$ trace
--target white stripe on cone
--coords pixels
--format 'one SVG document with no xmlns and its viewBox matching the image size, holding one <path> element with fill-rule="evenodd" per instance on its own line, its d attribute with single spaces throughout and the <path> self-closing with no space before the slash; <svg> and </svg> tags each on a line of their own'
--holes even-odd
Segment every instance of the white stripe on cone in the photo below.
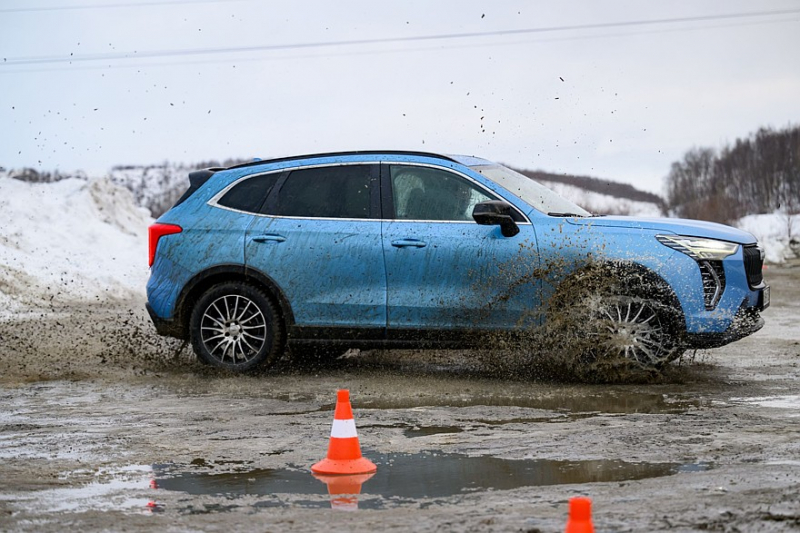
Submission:
<svg viewBox="0 0 800 533">
<path fill-rule="evenodd" d="M 356 438 L 357 436 L 356 428 L 354 419 L 342 420 L 334 419 L 331 431 L 331 437 L 336 438 Z"/>
</svg>

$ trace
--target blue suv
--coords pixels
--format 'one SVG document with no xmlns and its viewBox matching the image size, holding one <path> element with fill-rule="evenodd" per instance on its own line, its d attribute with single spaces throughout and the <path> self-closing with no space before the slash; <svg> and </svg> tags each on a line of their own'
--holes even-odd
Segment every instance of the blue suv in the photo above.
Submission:
<svg viewBox="0 0 800 533">
<path fill-rule="evenodd" d="M 158 333 L 190 340 L 200 361 L 237 372 L 265 368 L 289 349 L 294 354 L 321 353 L 331 349 L 390 347 L 474 347 L 497 335 L 523 340 L 546 336 L 584 342 L 582 360 L 587 366 L 612 361 L 655 369 L 680 356 L 688 348 L 721 346 L 757 331 L 764 323 L 759 313 L 769 305 L 769 288 L 762 280 L 763 253 L 752 235 L 728 226 L 698 221 L 593 215 L 518 172 L 477 157 L 394 151 L 357 151 L 275 159 L 190 173 L 187 193 L 149 229 L 151 274 L 147 287 L 147 308 Z"/>
</svg>

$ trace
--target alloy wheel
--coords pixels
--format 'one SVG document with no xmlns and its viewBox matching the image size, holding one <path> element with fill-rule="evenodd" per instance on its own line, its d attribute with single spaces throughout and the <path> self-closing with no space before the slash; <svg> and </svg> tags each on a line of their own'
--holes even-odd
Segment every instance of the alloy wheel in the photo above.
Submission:
<svg viewBox="0 0 800 533">
<path fill-rule="evenodd" d="M 597 317 L 599 321 L 598 342 L 609 355 L 615 355 L 645 367 L 653 367 L 667 362 L 672 352 L 669 332 L 654 302 L 650 300 L 628 297 L 618 297 L 605 300 L 601 306 Z"/>
<path fill-rule="evenodd" d="M 268 341 L 268 330 L 266 318 L 258 305 L 250 299 L 244 296 L 236 294 L 228 294 L 216 299 L 204 310 L 200 323 L 200 332 L 201 340 L 211 357 L 222 363 L 242 364 L 249 361 L 256 357 Z"/>
</svg>

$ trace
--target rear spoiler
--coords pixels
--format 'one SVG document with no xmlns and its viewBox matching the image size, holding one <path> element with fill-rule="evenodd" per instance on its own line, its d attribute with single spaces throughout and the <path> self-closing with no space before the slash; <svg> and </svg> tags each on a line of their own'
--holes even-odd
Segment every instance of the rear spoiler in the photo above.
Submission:
<svg viewBox="0 0 800 533">
<path fill-rule="evenodd" d="M 172 207 L 179 205 L 191 196 L 217 172 L 223 170 L 227 170 L 223 167 L 212 167 L 205 169 L 199 170 L 189 173 L 189 178 L 190 186 Z"/>
</svg>

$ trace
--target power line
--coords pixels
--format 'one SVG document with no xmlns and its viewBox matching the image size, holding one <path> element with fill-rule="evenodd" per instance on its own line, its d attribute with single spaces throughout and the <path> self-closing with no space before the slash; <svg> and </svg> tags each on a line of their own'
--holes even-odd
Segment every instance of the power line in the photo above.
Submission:
<svg viewBox="0 0 800 533">
<path fill-rule="evenodd" d="M 118 53 L 93 54 L 65 57 L 44 56 L 12 58 L 3 58 L 3 65 L 10 66 L 98 61 L 140 59 L 221 54 L 268 51 L 369 45 L 374 44 L 403 43 L 425 41 L 442 41 L 446 40 L 532 34 L 541 33 L 627 27 L 737 19 L 769 16 L 800 15 L 800 9 L 788 10 L 768 11 L 659 19 L 574 25 L 480 32 L 473 32 L 419 36 L 364 39 L 271 45 L 263 45 L 221 48 L 209 48 Z"/>
<path fill-rule="evenodd" d="M 89 4 L 75 5 L 55 6 L 33 7 L 6 8 L 0 9 L 0 13 L 42 12 L 51 11 L 77 10 L 94 9 L 105 9 L 139 7 L 148 7 L 187 4 L 216 3 L 225 3 L 247 1 L 245 0 L 163 0 L 159 1 L 131 2 L 111 4 Z"/>
<path fill-rule="evenodd" d="M 235 60 L 233 66 L 244 63 L 268 61 L 295 61 L 299 59 L 306 59 L 389 54 L 435 51 L 447 49 L 462 49 L 510 46 L 533 43 L 574 41 L 592 39 L 602 39 L 692 31 L 703 29 L 720 29 L 788 22 L 784 20 L 767 20 L 765 21 L 742 21 L 723 24 L 714 24 L 689 28 L 675 28 L 644 31 L 632 31 L 576 36 L 526 39 L 485 44 L 469 43 L 394 49 L 328 52 L 324 54 L 318 53 L 296 54 L 266 57 L 242 57 Z M 164 61 L 129 64 L 114 64 L 53 67 L 6 69 L 0 68 L 0 75 L 6 74 L 56 72 L 66 72 L 128 68 L 166 67 L 222 64 L 231 63 L 232 59 L 212 58 L 187 61 Z"/>
</svg>

